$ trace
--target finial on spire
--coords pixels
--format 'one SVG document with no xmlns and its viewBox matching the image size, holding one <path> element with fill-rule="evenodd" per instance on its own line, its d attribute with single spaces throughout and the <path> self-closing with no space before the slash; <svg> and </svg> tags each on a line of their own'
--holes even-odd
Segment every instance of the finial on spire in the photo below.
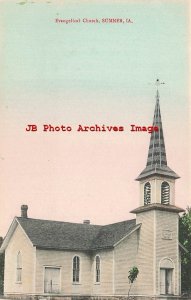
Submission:
<svg viewBox="0 0 191 300">
<path fill-rule="evenodd" d="M 175 172 L 168 167 L 167 162 L 165 146 L 163 132 L 162 126 L 162 122 L 160 110 L 159 97 L 158 86 L 166 83 L 160 81 L 158 78 L 156 81 L 157 90 L 156 97 L 156 103 L 154 112 L 153 125 L 158 127 L 158 131 L 154 131 L 151 133 L 150 142 L 147 160 L 146 166 L 144 170 L 143 170 L 136 180 L 141 180 L 150 176 L 152 176 L 158 174 L 162 176 L 167 176 L 175 179 L 180 177 L 175 173 Z"/>
<path fill-rule="evenodd" d="M 160 82 L 159 78 L 158 80 L 157 78 L 155 85 L 156 83 L 157 89 L 156 94 L 156 98 L 159 99 L 159 90 L 158 89 L 159 85 L 164 84 L 166 83 L 164 82 Z"/>
<path fill-rule="evenodd" d="M 162 84 L 165 84 L 165 82 L 160 82 L 160 80 L 158 78 L 156 81 L 157 90 L 158 88 L 158 86 Z"/>
</svg>

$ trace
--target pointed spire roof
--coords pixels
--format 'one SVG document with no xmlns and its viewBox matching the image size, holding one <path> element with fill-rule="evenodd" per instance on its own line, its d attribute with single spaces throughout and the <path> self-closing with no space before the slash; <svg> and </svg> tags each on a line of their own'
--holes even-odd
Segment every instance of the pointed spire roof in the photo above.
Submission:
<svg viewBox="0 0 191 300">
<path fill-rule="evenodd" d="M 159 97 L 159 93 L 157 89 L 156 99 L 155 112 L 154 110 L 153 126 L 158 126 L 158 131 L 153 131 L 151 134 L 149 149 L 147 161 L 147 167 L 152 166 L 167 166 L 167 162 L 166 155 L 164 139 L 163 133 L 161 115 L 160 110 Z"/>
<path fill-rule="evenodd" d="M 151 133 L 150 142 L 147 160 L 146 167 L 141 173 L 136 180 L 140 180 L 153 175 L 158 175 L 170 177 L 176 179 L 180 177 L 172 170 L 167 166 L 167 162 L 165 146 L 163 132 L 162 126 L 162 122 L 160 110 L 159 97 L 159 92 L 157 88 L 156 98 L 156 102 L 153 121 L 153 127 L 157 126 L 158 127 L 158 131 L 154 131 Z"/>
</svg>

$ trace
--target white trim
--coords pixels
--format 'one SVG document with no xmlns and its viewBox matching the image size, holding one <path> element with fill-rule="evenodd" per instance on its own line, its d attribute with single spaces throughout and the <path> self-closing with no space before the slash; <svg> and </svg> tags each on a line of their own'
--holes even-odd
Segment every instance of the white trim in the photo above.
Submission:
<svg viewBox="0 0 191 300">
<path fill-rule="evenodd" d="M 154 189 L 155 193 L 154 197 L 153 201 L 154 199 L 153 203 L 158 203 L 159 202 L 160 203 L 159 199 L 157 197 L 157 178 L 154 178 Z"/>
<path fill-rule="evenodd" d="M 143 190 L 143 198 L 144 206 L 148 205 L 152 203 L 152 195 L 151 194 L 152 190 L 152 186 L 150 181 L 146 181 L 148 182 L 144 183 Z M 150 200 L 149 198 L 150 202 L 151 203 L 145 203 L 145 186 L 148 185 L 150 189 Z"/>
<path fill-rule="evenodd" d="M 81 283 L 81 264 L 82 266 L 81 260 L 82 262 L 80 255 L 79 254 L 75 254 L 72 258 L 72 266 L 71 271 L 72 269 L 72 275 L 71 273 L 72 276 L 71 281 L 73 285 L 80 285 Z M 74 280 L 73 282 L 73 261 L 74 257 L 77 257 L 75 256 L 79 257 L 79 281 L 75 282 Z"/>
<path fill-rule="evenodd" d="M 112 286 L 113 290 L 113 295 L 115 295 L 115 249 L 113 249 L 113 274 L 112 278 L 113 282 Z"/>
<path fill-rule="evenodd" d="M 18 282 L 18 284 L 22 284 L 23 272 L 23 265 L 22 261 L 23 259 L 22 257 L 23 255 L 21 250 L 17 250 L 19 251 L 16 253 L 16 266 L 15 270 L 16 272 L 15 281 L 16 285 Z M 20 255 L 21 259 L 21 268 L 18 268 L 18 255 Z M 21 271 L 21 280 L 17 280 L 18 276 L 18 269 L 22 270 Z"/>
<path fill-rule="evenodd" d="M 33 268 L 34 266 L 33 270 L 34 274 L 33 272 L 33 291 L 35 294 L 36 288 L 36 270 L 37 256 L 36 258 L 37 254 L 36 248 L 34 245 L 33 250 L 33 256 L 34 264 Z"/>
<path fill-rule="evenodd" d="M 153 281 L 154 279 L 153 288 L 153 293 L 155 296 L 156 292 L 156 211 L 154 211 L 154 231 L 153 242 L 154 240 L 153 249 Z"/>
<path fill-rule="evenodd" d="M 166 259 L 171 261 L 173 265 L 173 268 L 169 268 L 173 270 L 172 277 L 172 295 L 176 295 L 175 290 L 175 274 L 176 270 L 174 261 L 169 257 L 164 257 L 160 259 L 159 264 L 158 272 L 159 274 L 158 280 L 159 290 L 159 295 L 161 295 L 160 292 L 160 274 L 161 266 L 161 262 Z M 162 269 L 170 269 L 168 268 L 162 267 Z M 162 295 L 163 297 L 163 294 Z"/>
<path fill-rule="evenodd" d="M 180 279 L 181 277 L 180 268 L 179 264 L 180 266 L 180 260 L 179 262 L 180 257 L 179 242 L 179 217 L 177 214 L 177 221 L 176 219 L 177 226 L 176 231 L 177 229 L 176 233 L 177 231 L 177 251 L 176 255 L 177 253 L 176 268 L 177 270 L 176 275 L 177 273 L 176 280 L 176 285 L 177 287 L 176 292 L 179 296 L 180 294 Z M 175 290 L 174 291 L 175 293 Z"/>
<path fill-rule="evenodd" d="M 60 294 L 61 292 L 61 268 L 62 268 L 61 266 L 49 265 L 44 265 L 43 268 L 43 294 L 48 295 L 54 294 L 52 295 Z M 57 293 L 45 293 L 45 284 L 44 286 L 45 280 L 45 269 L 47 268 L 58 269 L 60 270 L 59 279 L 59 292 Z"/>
<path fill-rule="evenodd" d="M 62 268 L 62 266 L 60 265 L 49 265 L 45 264 L 44 266 L 43 264 L 43 268 L 47 267 L 48 268 Z"/>
<path fill-rule="evenodd" d="M 156 230 L 158 225 L 157 222 L 157 213 L 154 209 L 154 225 L 155 223 L 154 230 L 154 256 L 153 261 L 154 259 L 154 266 L 155 264 L 153 271 L 154 269 L 154 294 L 156 294 L 157 290 L 157 267 L 156 250 L 156 241 L 157 243 Z M 155 188 L 154 186 L 155 192 L 155 203 L 157 203 L 160 199 L 157 198 L 157 194 L 158 188 L 157 189 L 158 181 L 156 177 L 154 180 L 154 182 Z M 161 188 L 159 191 L 159 192 L 161 198 Z"/>
<path fill-rule="evenodd" d="M 160 202 L 162 204 L 167 205 L 171 204 L 171 198 L 170 200 L 171 194 L 171 187 L 168 181 L 167 180 L 163 180 L 161 183 L 160 188 L 161 193 Z M 163 198 L 162 200 L 162 187 L 163 183 L 167 183 L 169 187 L 169 192 L 168 197 L 169 195 L 168 202 L 167 204 L 163 203 L 162 202 Z"/>
<path fill-rule="evenodd" d="M 4 252 L 4 251 L 7 247 L 17 227 L 20 226 L 20 227 L 26 238 L 27 238 L 33 248 L 33 244 L 32 242 L 19 222 L 18 218 L 16 217 L 15 217 L 12 222 L 4 239 L 0 249 L 0 253 Z"/>
<path fill-rule="evenodd" d="M 14 232 L 18 225 L 18 223 L 16 217 L 15 217 L 12 222 L 4 239 L 0 249 L 0 253 L 4 252 L 7 247 L 10 240 Z"/>
<path fill-rule="evenodd" d="M 94 285 L 100 285 L 101 283 L 101 258 L 99 254 L 96 254 L 94 258 Z M 96 278 L 96 274 L 97 276 L 96 271 L 96 257 L 99 257 L 100 261 L 100 265 L 99 263 L 100 269 L 99 267 L 100 273 L 100 279 L 97 283 Z"/>
<path fill-rule="evenodd" d="M 141 224 L 139 224 L 134 227 L 136 228 L 133 228 L 130 232 L 117 242 L 113 245 L 114 247 L 118 245 L 119 244 L 128 237 L 134 232 L 140 228 L 141 226 Z"/>
<path fill-rule="evenodd" d="M 166 257 L 161 258 L 159 262 L 159 266 L 161 267 L 161 262 L 166 259 L 166 260 L 170 260 L 172 263 L 175 269 L 175 265 L 174 262 L 171 258 L 166 256 Z"/>
<path fill-rule="evenodd" d="M 181 253 L 179 250 L 179 264 L 178 268 L 179 274 L 179 284 L 178 288 L 179 286 L 179 291 L 178 292 L 180 296 L 182 291 L 181 278 L 181 271 L 182 273 L 181 266 Z"/>
</svg>

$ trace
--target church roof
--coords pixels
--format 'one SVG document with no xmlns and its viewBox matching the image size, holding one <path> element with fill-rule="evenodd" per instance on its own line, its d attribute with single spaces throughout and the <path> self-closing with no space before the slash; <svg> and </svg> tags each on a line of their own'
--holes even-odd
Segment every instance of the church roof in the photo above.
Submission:
<svg viewBox="0 0 191 300">
<path fill-rule="evenodd" d="M 100 225 L 84 224 L 65 222 L 45 220 L 29 218 L 16 217 L 16 221 L 19 223 L 34 246 L 38 248 L 44 249 L 67 250 L 78 250 L 89 251 L 98 249 L 102 249 L 111 248 L 122 239 L 140 226 L 141 225 L 136 225 L 136 220 L 134 219 L 103 226 Z"/>
<path fill-rule="evenodd" d="M 181 208 L 174 205 L 169 205 L 169 204 L 167 205 L 159 203 L 150 203 L 152 204 L 142 206 L 135 209 L 131 211 L 131 213 L 135 213 L 137 214 L 145 211 L 154 210 L 167 211 L 177 213 L 184 212 L 185 210 Z"/>
<path fill-rule="evenodd" d="M 145 168 L 140 174 L 136 180 L 140 180 L 144 178 L 149 177 L 153 175 L 165 176 L 170 177 L 175 179 L 180 177 L 177 174 L 167 166 L 167 162 L 165 146 L 163 132 L 161 115 L 160 110 L 159 97 L 159 93 L 157 89 L 156 100 L 156 102 L 153 121 L 153 127 L 158 127 L 158 131 L 153 131 L 151 134 L 149 149 L 148 154 L 146 167 Z"/>
</svg>

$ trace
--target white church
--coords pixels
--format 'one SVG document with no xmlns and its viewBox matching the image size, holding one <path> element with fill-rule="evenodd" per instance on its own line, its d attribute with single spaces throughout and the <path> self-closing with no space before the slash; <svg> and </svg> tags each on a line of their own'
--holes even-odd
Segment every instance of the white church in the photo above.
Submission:
<svg viewBox="0 0 191 300">
<path fill-rule="evenodd" d="M 181 281 L 180 254 L 184 249 L 179 242 L 178 226 L 179 222 L 179 213 L 184 211 L 175 205 L 175 180 L 180 177 L 167 165 L 166 155 L 159 102 L 159 94 L 157 90 L 153 126 L 159 126 L 159 131 L 153 131 L 151 135 L 147 161 L 144 169 L 136 179 L 140 185 L 140 201 L 132 212 L 137 218 L 103 226 L 93 225 L 86 221 L 82 224 L 29 218 L 27 214 L 28 206 L 22 204 L 20 217 L 15 217 L 1 246 L 1 252 L 5 252 L 5 264 L 4 295 L 10 298 L 20 299 L 83 300 L 94 300 L 127 299 L 129 287 L 128 273 L 131 268 L 135 266 L 140 270 L 138 276 L 132 287 L 131 292 L 135 300 L 164 299 L 179 299 L 181 292 Z"/>
</svg>

